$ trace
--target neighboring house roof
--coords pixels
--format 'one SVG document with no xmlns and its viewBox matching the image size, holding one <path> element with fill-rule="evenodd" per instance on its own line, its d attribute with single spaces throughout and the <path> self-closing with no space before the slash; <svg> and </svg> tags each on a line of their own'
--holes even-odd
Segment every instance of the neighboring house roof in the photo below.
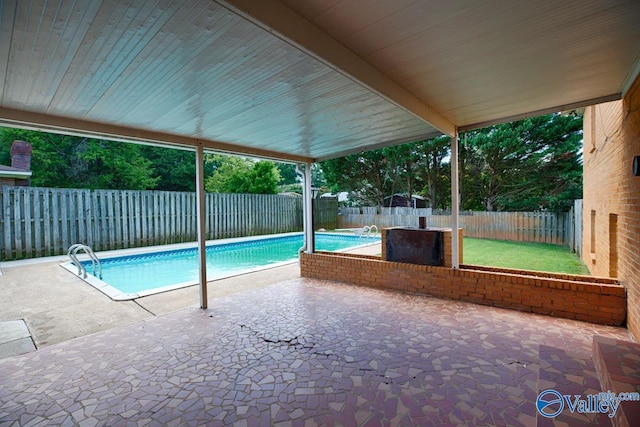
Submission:
<svg viewBox="0 0 640 427">
<path fill-rule="evenodd" d="M 419 195 L 415 194 L 414 193 L 411 197 L 412 199 L 421 200 L 425 200 L 425 198 Z M 407 197 L 407 195 L 405 194 L 396 193 L 392 196 L 396 197 Z M 391 196 L 387 196 L 383 199 L 387 199 L 391 197 Z"/>
<path fill-rule="evenodd" d="M 347 192 L 340 192 L 336 194 L 330 193 L 325 193 L 320 196 L 320 197 L 325 198 L 337 197 L 339 203 L 340 202 L 344 202 L 348 200 L 349 198 L 349 193 Z"/>
<path fill-rule="evenodd" d="M 26 171 L 16 168 L 4 165 L 0 165 L 0 178 L 28 179 L 32 175 L 32 171 Z"/>
</svg>

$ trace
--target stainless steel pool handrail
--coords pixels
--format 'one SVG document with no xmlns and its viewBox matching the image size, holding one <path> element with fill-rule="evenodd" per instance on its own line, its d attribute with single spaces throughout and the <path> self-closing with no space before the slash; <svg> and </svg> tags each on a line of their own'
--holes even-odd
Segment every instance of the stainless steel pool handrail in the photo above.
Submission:
<svg viewBox="0 0 640 427">
<path fill-rule="evenodd" d="M 375 225 L 371 225 L 369 226 L 363 226 L 365 227 L 359 229 L 355 229 L 356 234 L 359 234 L 359 238 L 361 238 L 366 235 L 366 242 L 368 243 L 374 228 L 377 230 L 373 233 L 376 234 L 380 231 L 378 231 L 378 227 Z"/>
<path fill-rule="evenodd" d="M 87 273 L 86 269 L 83 264 L 79 261 L 77 256 L 79 251 L 84 251 L 89 257 L 92 263 L 92 274 L 102 279 L 102 266 L 100 261 L 93 251 L 90 246 L 79 243 L 77 243 L 69 247 L 67 254 L 71 260 L 78 268 L 78 274 L 85 278 L 87 277 Z M 98 273 L 96 275 L 96 268 Z"/>
</svg>

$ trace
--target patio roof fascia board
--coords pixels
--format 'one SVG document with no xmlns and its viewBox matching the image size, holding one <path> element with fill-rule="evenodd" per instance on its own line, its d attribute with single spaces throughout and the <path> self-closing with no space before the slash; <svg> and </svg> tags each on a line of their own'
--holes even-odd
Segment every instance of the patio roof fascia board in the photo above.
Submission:
<svg viewBox="0 0 640 427">
<path fill-rule="evenodd" d="M 633 84 L 637 79 L 640 75 L 640 56 L 639 54 L 634 63 L 624 81 L 621 88 L 621 99 L 625 97 Z"/>
<path fill-rule="evenodd" d="M 455 131 L 455 124 L 373 66 L 308 20 L 277 0 L 214 0 L 219 4 L 255 24 L 347 77 L 402 109 L 429 124 L 445 134 L 452 136 Z"/>
<path fill-rule="evenodd" d="M 23 179 L 27 179 L 32 176 L 32 172 L 22 171 L 0 170 L 0 178 L 12 178 Z"/>
<path fill-rule="evenodd" d="M 558 112 L 573 110 L 589 106 L 612 101 L 616 101 L 622 99 L 621 93 L 614 94 L 563 105 L 528 112 L 477 123 L 461 126 L 457 129 L 461 132 L 463 132 L 511 122 Z"/>
<path fill-rule="evenodd" d="M 131 143 L 150 145 L 195 151 L 200 143 L 206 151 L 254 157 L 293 163 L 304 163 L 312 160 L 311 158 L 267 150 L 196 138 L 102 123 L 74 119 L 12 109 L 0 108 L 0 126 L 4 126 L 102 139 Z"/>
</svg>

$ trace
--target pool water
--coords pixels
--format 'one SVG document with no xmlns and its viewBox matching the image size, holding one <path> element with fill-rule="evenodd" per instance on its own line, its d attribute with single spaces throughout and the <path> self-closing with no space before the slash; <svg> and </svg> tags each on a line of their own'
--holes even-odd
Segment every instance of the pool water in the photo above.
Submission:
<svg viewBox="0 0 640 427">
<path fill-rule="evenodd" d="M 183 283 L 188 284 L 198 281 L 198 261 L 196 248 L 158 252 L 102 259 L 102 281 L 124 294 L 149 294 L 149 290 Z M 281 236 L 206 246 L 207 280 L 230 276 L 263 267 L 297 260 L 299 250 L 303 243 L 303 234 Z M 316 250 L 338 251 L 381 240 L 378 238 L 369 238 L 346 235 L 316 233 Z M 83 262 L 88 273 L 92 273 L 91 262 Z"/>
</svg>

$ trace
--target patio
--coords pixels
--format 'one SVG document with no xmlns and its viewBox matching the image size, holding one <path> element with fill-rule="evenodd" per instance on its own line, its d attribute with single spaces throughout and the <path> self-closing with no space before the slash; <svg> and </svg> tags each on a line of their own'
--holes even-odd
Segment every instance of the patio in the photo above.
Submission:
<svg viewBox="0 0 640 427">
<path fill-rule="evenodd" d="M 630 100 L 639 72 L 640 9 L 637 2 L 570 1 L 553 8 L 546 2 L 350 2 L 229 0 L 173 2 L 58 2 L 6 1 L 0 7 L 7 41 L 0 53 L 5 62 L 0 125 L 183 148 L 195 152 L 200 255 L 205 243 L 204 152 L 223 152 L 304 163 L 305 233 L 311 242 L 311 165 L 316 162 L 443 134 L 451 136 L 451 229 L 458 229 L 458 140 L 462 132 L 548 112 L 569 111 L 613 100 Z M 47 302 L 37 310 L 45 346 L 34 352 L 0 360 L 0 425 L 508 425 L 598 425 L 609 423 L 607 416 L 579 417 L 566 410 L 552 421 L 535 416 L 538 391 L 553 388 L 570 395 L 602 392 L 591 356 L 594 335 L 629 340 L 628 330 L 478 305 L 338 284 L 317 278 L 296 279 L 217 298 L 208 297 L 205 269 L 200 273 L 201 310 L 191 306 L 168 314 L 172 302 L 146 301 L 160 310 L 146 309 L 144 300 L 122 306 L 123 317 L 87 306 L 95 321 L 79 326 L 78 305 Z M 638 337 L 636 245 L 620 256 L 620 283 L 631 290 L 627 322 Z M 636 121 L 604 135 L 601 142 L 636 155 Z M 611 211 L 607 204 L 599 219 L 620 215 L 621 230 L 615 241 L 634 242 L 638 211 Z M 59 342 L 47 333 L 54 314 L 81 331 Z M 603 163 L 598 185 L 628 166 L 630 158 L 616 158 L 615 169 Z M 635 186 L 613 181 L 609 192 L 628 205 L 638 192 L 617 190 Z M 452 265 L 458 276 L 457 250 L 452 250 Z M 33 279 L 46 288 L 49 275 Z"/>
<path fill-rule="evenodd" d="M 208 310 L 189 308 L 46 347 L 32 353 L 0 360 L 0 425 L 450 425 L 547 425 L 549 420 L 536 418 L 535 400 L 540 390 L 554 388 L 563 393 L 585 395 L 602 391 L 591 356 L 594 335 L 629 340 L 628 330 L 471 304 L 376 290 L 311 279 L 297 279 L 210 300 Z M 565 410 L 554 422 L 577 425 L 610 423 L 605 415 L 580 417 Z"/>
</svg>

